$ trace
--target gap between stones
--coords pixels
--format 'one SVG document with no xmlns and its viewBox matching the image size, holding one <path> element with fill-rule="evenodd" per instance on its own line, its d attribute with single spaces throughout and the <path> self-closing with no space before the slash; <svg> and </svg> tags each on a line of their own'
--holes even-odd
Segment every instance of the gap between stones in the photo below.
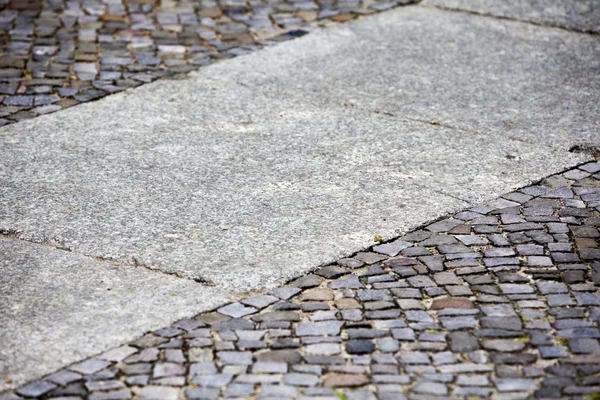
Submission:
<svg viewBox="0 0 600 400">
<path fill-rule="evenodd" d="M 588 162 L 583 162 L 572 168 L 568 168 L 558 173 L 550 175 L 549 177 L 553 176 L 563 174 L 569 171 L 576 170 L 581 166 L 590 163 Z M 368 251 L 374 250 L 374 246 L 375 247 L 392 241 L 396 239 L 391 239 L 387 241 L 381 241 L 377 244 L 369 247 Z M 524 186 L 525 187 L 533 185 L 537 185 L 539 183 L 543 182 L 547 177 L 542 179 L 535 181 L 528 185 Z M 423 224 L 419 227 L 409 230 L 412 232 L 417 230 L 429 224 Z M 571 238 L 573 238 L 573 236 L 570 232 L 566 234 Z M 439 217 L 436 221 L 444 219 L 444 217 Z M 536 383 L 539 383 L 540 379 L 534 379 Z M 452 216 L 461 212 L 451 213 Z M 328 265 L 332 265 L 336 263 L 325 264 Z M 510 301 L 511 305 L 515 301 Z M 208 313 L 209 311 L 202 313 L 204 314 Z M 530 329 L 538 329 L 536 328 L 527 328 Z M 219 308 L 221 307 L 216 307 L 215 310 Z M 573 262 L 571 261 L 564 261 L 567 262 Z M 515 190 L 520 190 L 519 188 Z M 294 279 L 290 280 L 293 281 Z M 306 274 L 301 274 L 304 275 Z M 542 357 L 545 358 L 547 357 Z"/>
<path fill-rule="evenodd" d="M 4 238 L 10 240 L 17 240 L 36 245 L 53 248 L 55 250 L 57 250 L 71 253 L 105 263 L 109 263 L 114 266 L 119 267 L 125 266 L 138 268 L 147 270 L 152 272 L 175 277 L 181 279 L 185 279 L 194 281 L 204 286 L 208 286 L 212 287 L 217 286 L 211 281 L 202 277 L 196 278 L 192 278 L 183 276 L 176 272 L 169 272 L 153 268 L 141 262 L 134 256 L 130 256 L 131 262 L 128 262 L 127 259 L 115 259 L 101 256 L 82 253 L 74 251 L 70 248 L 46 241 L 36 241 L 19 236 L 19 231 L 7 229 L 2 229 L 0 232 L 0 238 Z"/>
</svg>

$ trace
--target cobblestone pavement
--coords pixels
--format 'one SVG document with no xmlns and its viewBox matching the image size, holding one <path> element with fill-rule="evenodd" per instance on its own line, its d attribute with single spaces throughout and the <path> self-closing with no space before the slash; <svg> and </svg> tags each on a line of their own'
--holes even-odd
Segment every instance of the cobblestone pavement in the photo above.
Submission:
<svg viewBox="0 0 600 400">
<path fill-rule="evenodd" d="M 258 294 L 148 334 L 135 341 L 79 363 L 2 396 L 1 400 L 26 398 L 95 399 L 204 399 L 227 398 L 289 399 L 384 399 L 487 398 L 502 399 L 547 398 L 598 399 L 600 395 L 600 293 L 600 162 L 589 163 L 504 196 L 487 205 L 477 206 L 403 236 L 320 269 L 267 294 Z"/>
<path fill-rule="evenodd" d="M 415 1 L 408 0 L 162 0 L 0 0 L 0 126 L 89 101 L 173 74 L 187 72 L 220 59 L 228 58 L 302 35 L 319 27 L 346 21 L 356 17 L 381 11 Z"/>
</svg>

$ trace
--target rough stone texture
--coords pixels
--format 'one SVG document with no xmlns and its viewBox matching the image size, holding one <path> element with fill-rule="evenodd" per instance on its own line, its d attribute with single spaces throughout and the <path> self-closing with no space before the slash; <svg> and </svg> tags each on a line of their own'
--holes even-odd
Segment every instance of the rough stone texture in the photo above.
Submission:
<svg viewBox="0 0 600 400">
<path fill-rule="evenodd" d="M 600 33 L 600 4 L 595 0 L 562 1 L 558 0 L 511 0 L 497 1 L 475 0 L 425 0 L 420 4 L 433 5 L 444 8 L 459 10 L 494 16 L 533 22 L 537 24 L 561 27 L 577 31 Z"/>
<path fill-rule="evenodd" d="M 118 94 L 101 101 L 5 127 L 0 136 L 0 154 L 6 167 L 0 173 L 0 205 L 7 211 L 0 216 L 0 228 L 23 239 L 68 248 L 75 252 L 137 264 L 211 282 L 225 289 L 238 291 L 276 286 L 317 264 L 322 264 L 371 244 L 375 235 L 390 238 L 442 213 L 460 209 L 467 204 L 439 193 L 450 180 L 457 188 L 467 179 L 486 177 L 486 190 L 507 190 L 540 176 L 549 154 L 519 141 L 501 142 L 483 135 L 465 137 L 463 132 L 349 109 L 322 109 L 283 98 L 273 104 L 273 98 L 239 86 L 198 77 L 183 81 L 157 82 L 140 88 L 130 95 Z M 508 161 L 504 155 L 514 151 L 531 154 L 524 162 Z M 556 160 L 556 164 L 569 164 L 584 157 L 574 155 Z M 423 188 L 418 182 L 434 174 L 440 177 Z M 150 95 L 162 97 L 158 104 L 148 100 Z M 443 147 L 436 142 L 440 134 L 445 136 Z M 446 172 L 440 173 L 439 164 L 444 162 Z M 515 171 L 506 176 L 496 171 Z"/>
<path fill-rule="evenodd" d="M 203 69 L 197 73 L 229 81 L 233 80 L 255 88 L 269 89 L 274 93 L 301 96 L 316 103 L 335 104 L 459 128 L 465 136 L 479 132 L 492 136 L 498 141 L 534 144 L 550 156 L 557 151 L 563 154 L 573 145 L 588 142 L 600 143 L 600 131 L 595 104 L 600 101 L 600 82 L 596 79 L 600 56 L 600 37 L 461 13 L 410 6 L 349 23 L 335 28 L 316 32 L 303 38 L 239 58 L 215 68 Z M 479 194 L 480 181 L 477 176 L 468 183 L 473 192 L 453 191 L 451 182 L 446 182 L 446 192 L 461 198 L 477 195 L 480 202 L 484 197 Z M 503 153 L 509 162 L 526 162 L 536 151 Z M 547 162 L 545 167 L 554 169 L 554 162 Z M 428 182 L 440 179 L 433 175 Z M 503 170 L 509 177 L 512 172 Z"/>
<path fill-rule="evenodd" d="M 585 160 L 587 156 L 565 153 L 573 143 L 597 140 L 598 38 L 470 15 L 411 7 L 313 35 L 254 56 L 242 57 L 180 80 L 154 84 L 58 114 L 16 124 L 0 132 L 0 231 L 7 235 L 73 251 L 115 261 L 125 270 L 128 264 L 145 265 L 239 290 L 273 287 L 313 267 L 396 236 L 425 221 L 512 190 L 552 172 Z M 360 287 L 335 288 L 338 297 L 361 289 L 383 291 L 397 301 L 445 296 L 469 297 L 481 303 L 512 302 L 522 318 L 478 317 L 468 307 L 457 310 L 443 306 L 430 320 L 422 314 L 404 314 L 389 301 L 371 301 L 336 312 L 328 302 L 276 303 L 265 310 L 301 309 L 305 323 L 342 318 L 350 323 L 373 321 L 373 329 L 351 329 L 352 340 L 390 339 L 407 345 L 401 351 L 425 351 L 436 364 L 451 361 L 430 353 L 442 350 L 443 328 L 479 329 L 480 338 L 514 338 L 525 328 L 532 346 L 543 346 L 534 354 L 490 354 L 493 363 L 524 366 L 540 357 L 562 358 L 566 350 L 547 339 L 550 328 L 580 352 L 577 339 L 597 339 L 597 310 L 583 316 L 543 317 L 544 301 L 553 308 L 572 306 L 593 309 L 599 300 L 592 292 L 599 274 L 588 270 L 600 256 L 591 228 L 564 230 L 598 208 L 595 189 L 566 187 L 599 171 L 595 163 L 586 166 L 469 211 L 399 241 L 423 245 L 403 248 L 382 245 L 380 254 L 364 252 L 338 264 L 348 272 L 361 271 Z M 273 347 L 255 358 L 299 361 L 302 356 L 295 349 L 316 339 L 308 335 L 300 341 L 286 332 L 301 316 L 282 320 L 275 313 L 261 322 L 250 315 L 230 320 L 222 313 L 201 316 L 225 342 L 213 345 L 219 352 L 244 351 L 246 356 Z M 117 387 L 146 385 L 183 385 L 183 376 L 150 377 L 149 362 L 210 362 L 214 351 L 210 336 L 190 337 L 186 354 L 158 349 L 165 341 L 176 349 L 182 333 L 174 328 L 145 337 L 132 345 L 150 350 L 122 368 L 117 383 L 108 369 L 84 390 L 113 387 L 116 391 L 95 396 L 128 397 L 132 392 Z M 1 99 L 20 120 L 30 115 L 23 107 L 41 107 L 46 113 L 73 103 L 57 104 L 51 80 Z M 478 257 L 487 242 L 494 246 L 543 245 L 543 265 L 524 265 L 520 258 Z M 72 70 L 82 83 L 107 65 L 122 74 L 131 62 L 127 57 L 105 50 L 95 69 L 86 58 L 97 50 L 86 50 Z M 19 19 L 3 12 L 0 24 L 17 43 L 30 41 L 29 20 L 38 13 L 40 2 L 26 3 Z M 563 280 L 570 292 L 539 296 L 536 285 L 502 273 L 523 270 L 534 279 Z M 11 93 L 26 67 L 38 74 L 37 65 L 24 65 L 24 60 L 2 59 L 2 89 Z M 114 15 L 90 0 L 81 14 L 74 5 L 77 23 L 93 24 Z M 304 361 L 325 367 L 345 378 L 347 370 L 339 366 L 341 355 L 312 355 Z M 258 322 L 266 329 L 283 330 L 266 339 L 240 336 L 240 343 L 232 344 L 233 330 L 249 330 Z M 67 84 L 58 95 L 89 102 L 105 94 L 103 89 L 75 90 Z M 448 268 L 460 279 L 453 282 L 407 277 Z M 415 262 L 393 268 L 378 264 L 398 251 Z M 438 366 L 438 372 L 489 371 L 490 366 Z M 181 46 L 163 37 L 158 52 L 181 55 Z M 295 284 L 302 289 L 333 282 L 312 276 Z M 399 361 L 383 351 L 372 356 L 377 364 L 390 365 Z M 6 277 L 11 288 L 31 276 L 24 270 Z M 169 16 L 155 16 L 173 32 L 186 31 Z M 79 320 L 48 327 L 59 333 L 78 329 Z M 94 29 L 82 28 L 76 33 L 83 42 L 94 42 Z M 502 215 L 503 226 L 497 226 L 499 208 L 514 212 L 524 204 L 517 218 Z M 151 386 L 142 396 L 180 394 Z M 79 274 L 81 289 L 97 283 L 93 275 Z M 487 355 L 476 352 L 458 360 L 484 363 Z M 240 372 L 233 363 L 217 371 L 228 377 Z M 45 279 L 31 279 L 32 290 L 47 286 Z M 489 281 L 475 278 L 486 271 L 499 274 Z M 122 313 L 129 311 L 125 295 L 119 299 Z M 244 376 L 230 391 L 244 391 Z M 44 358 L 53 348 L 46 345 L 36 356 Z M 177 23 L 193 17 L 177 11 Z M 564 394 L 593 389 L 572 386 Z M 574 235 L 573 248 L 556 246 L 564 243 Z M 517 374 L 503 368 L 495 376 Z M 375 11 L 397 4 L 375 4 Z M 529 199 L 556 190 L 528 205 Z M 34 49 L 40 57 L 53 49 Z M 52 387 L 40 382 L 30 390 Z M 68 53 L 62 63 L 71 63 Z"/>
<path fill-rule="evenodd" d="M 482 257 L 472 258 L 478 267 L 453 265 L 455 254 L 469 254 L 483 251 L 481 244 L 470 244 L 467 252 L 440 254 L 442 272 L 453 274 L 465 283 L 457 285 L 455 280 L 438 281 L 438 286 L 424 286 L 397 273 L 399 266 L 412 265 L 418 277 L 439 279 L 440 269 L 431 270 L 420 262 L 423 254 L 437 252 L 436 237 L 476 236 L 501 245 L 484 245 L 489 254 L 494 249 L 515 250 L 540 246 L 546 255 L 569 250 L 576 255 L 590 243 L 578 241 L 592 233 L 576 227 L 597 227 L 600 220 L 600 174 L 576 180 L 568 178 L 600 164 L 590 163 L 543 181 L 536 189 L 550 189 L 557 180 L 574 193 L 571 199 L 552 200 L 556 216 L 542 220 L 528 213 L 546 199 L 533 196 L 511 209 L 482 206 L 472 207 L 458 215 L 479 214 L 482 218 L 511 215 L 540 225 L 538 232 L 515 236 L 510 224 L 499 224 L 493 232 L 480 234 L 478 224 L 470 222 L 456 232 L 429 235 L 426 241 L 418 231 L 400 238 L 412 244 L 402 252 L 421 250 L 418 256 L 400 254 L 379 264 L 357 266 L 346 258 L 324 268 L 335 273 L 306 287 L 306 276 L 271 293 L 288 293 L 280 300 L 265 294 L 239 300 L 262 309 L 237 319 L 213 311 L 173 324 L 120 347 L 18 388 L 16 392 L 40 400 L 71 394 L 87 399 L 194 399 L 235 397 L 383 399 L 476 398 L 506 399 L 555 398 L 575 400 L 593 399 L 600 389 L 600 331 L 597 326 L 600 282 L 595 278 L 600 268 L 600 256 L 584 264 L 580 260 L 555 262 L 547 266 L 532 268 L 524 258 L 507 270 L 504 265 L 486 267 Z M 353 273 L 364 288 L 330 288 L 338 276 Z M 550 233 L 557 221 L 566 224 L 574 234 Z M 573 296 L 579 304 L 550 301 L 550 296 Z M 316 293 L 331 293 L 333 301 L 308 301 Z M 469 288 L 471 294 L 460 298 L 451 294 L 456 286 Z M 354 254 L 351 260 L 375 258 L 377 254 L 366 251 Z M 576 217 L 570 214 L 569 200 L 580 201 Z M 238 311 L 240 302 L 233 302 L 219 310 Z M 21 399 L 9 391 L 0 398 Z M 527 186 L 516 193 L 531 193 L 535 188 Z M 446 219 L 433 225 L 431 231 L 451 220 Z M 576 271 L 579 279 L 565 273 Z"/>
<path fill-rule="evenodd" d="M 1 0 L 0 6 L 0 126 L 31 118 L 132 88 L 157 79 L 187 72 L 223 59 L 227 59 L 304 35 L 311 31 L 412 2 L 411 0 L 328 1 L 324 2 L 309 0 L 291 4 L 279 0 L 253 1 L 234 0 L 215 2 L 211 0 L 144 1 L 136 0 L 57 0 L 43 1 L 35 0 L 17 1 Z"/>
<path fill-rule="evenodd" d="M 501 140 L 489 136 L 393 118 L 353 109 L 316 107 L 293 97 L 271 97 L 241 86 L 195 76 L 182 81 L 158 82 L 138 88 L 132 95 L 118 94 L 97 102 L 6 127 L 0 134 L 0 155 L 5 167 L 0 173 L 0 206 L 7 211 L 0 216 L 0 229 L 27 240 L 68 248 L 75 252 L 137 264 L 211 282 L 228 290 L 247 290 L 275 286 L 317 265 L 371 245 L 376 235 L 388 239 L 444 212 L 456 211 L 468 204 L 440 193 L 459 193 L 467 198 L 488 199 L 494 192 L 511 190 L 541 176 L 547 165 L 565 166 L 586 158 L 519 141 Z M 523 154 L 519 160 L 508 160 L 505 154 Z M 471 183 L 472 191 L 465 195 L 464 183 Z M 438 145 L 440 135 L 444 136 L 443 146 Z"/>
<path fill-rule="evenodd" d="M 111 262 L 103 262 L 65 251 L 8 238 L 0 237 L 0 310 L 0 336 L 2 340 L 0 363 L 0 388 L 10 387 L 41 376 L 65 365 L 104 351 L 123 342 L 131 340 L 147 330 L 156 329 L 174 321 L 214 307 L 226 300 L 229 294 L 225 291 L 138 267 L 121 266 Z M 90 373 L 92 366 L 80 366 L 76 371 Z M 114 361 L 118 355 L 114 352 L 104 357 Z M 111 363 L 99 362 L 100 369 Z M 130 349 L 124 349 L 127 356 Z"/>
</svg>

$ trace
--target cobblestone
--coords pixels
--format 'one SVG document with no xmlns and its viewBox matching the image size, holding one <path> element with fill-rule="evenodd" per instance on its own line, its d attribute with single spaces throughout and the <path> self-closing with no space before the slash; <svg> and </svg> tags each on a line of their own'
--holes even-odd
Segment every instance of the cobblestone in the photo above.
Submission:
<svg viewBox="0 0 600 400">
<path fill-rule="evenodd" d="M 93 100 L 175 74 L 188 72 L 219 60 L 233 57 L 303 35 L 316 29 L 411 2 L 404 0 L 395 0 L 389 3 L 382 0 L 360 0 L 356 1 L 334 0 L 321 1 L 237 0 L 232 1 L 188 0 L 158 1 L 154 0 L 1 0 L 0 6 L 0 126 Z M 393 255 L 403 249 L 406 243 L 384 244 L 380 250 Z"/>
<path fill-rule="evenodd" d="M 600 257 L 593 252 L 583 258 L 582 251 L 597 246 L 600 206 L 592 195 L 600 194 L 600 163 L 590 163 L 561 175 L 551 177 L 537 186 L 522 189 L 510 195 L 512 218 L 495 219 L 498 230 L 484 235 L 476 230 L 477 222 L 492 222 L 484 218 L 507 214 L 506 202 L 492 202 L 503 209 L 480 205 L 424 230 L 410 233 L 391 243 L 402 243 L 398 252 L 382 245 L 320 269 L 266 295 L 235 301 L 212 312 L 179 322 L 17 389 L 1 398 L 192 399 L 241 397 L 256 398 L 406 399 L 435 398 L 542 398 L 585 399 L 597 395 L 600 385 L 600 296 L 596 277 L 600 270 Z M 552 200 L 551 213 L 545 222 L 526 212 L 532 205 L 545 204 Z M 450 264 L 454 254 L 481 254 L 468 267 Z M 586 213 L 563 216 L 574 200 Z M 509 271 L 485 260 L 511 258 Z M 461 253 L 439 252 L 440 247 L 462 243 Z M 532 266 L 529 257 L 546 257 L 549 261 Z M 524 235 L 514 236 L 514 225 L 521 225 Z M 574 254 L 566 258 L 551 257 L 555 252 Z M 531 236 L 529 228 L 534 217 L 536 234 Z M 569 230 L 557 229 L 556 223 L 565 224 Z M 389 290 L 376 285 L 394 283 Z M 544 198 L 531 196 L 547 193 Z"/>
</svg>

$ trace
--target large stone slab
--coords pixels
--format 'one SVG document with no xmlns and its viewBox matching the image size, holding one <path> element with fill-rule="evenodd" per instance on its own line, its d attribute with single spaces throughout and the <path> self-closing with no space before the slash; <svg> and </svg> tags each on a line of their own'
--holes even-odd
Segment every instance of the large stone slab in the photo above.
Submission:
<svg viewBox="0 0 600 400">
<path fill-rule="evenodd" d="M 586 32 L 600 33 L 600 3 L 596 0 L 578 0 L 574 1 L 554 0 L 509 0 L 497 1 L 475 0 L 425 0 L 420 4 L 433 5 L 450 9 L 461 10 L 501 17 L 529 21 L 539 24 L 554 26 Z"/>
<path fill-rule="evenodd" d="M 137 264 L 212 283 L 227 290 L 238 291 L 274 287 L 314 267 L 374 244 L 374 236 L 392 237 L 446 213 L 468 206 L 470 198 L 489 199 L 582 159 L 520 142 L 405 120 L 359 110 L 311 105 L 295 97 L 262 95 L 259 90 L 199 77 L 148 85 L 130 95 L 121 95 L 8 127 L 0 135 L 0 155 L 5 167 L 0 172 L 0 229 L 15 232 L 22 239 L 64 247 L 83 254 Z"/>
<path fill-rule="evenodd" d="M 312 101 L 391 113 L 395 115 L 425 121 L 434 121 L 466 130 L 494 135 L 497 140 L 524 141 L 542 146 L 548 145 L 566 151 L 573 145 L 581 142 L 600 141 L 600 124 L 597 105 L 600 101 L 600 37 L 463 13 L 414 6 L 401 8 L 312 34 L 264 51 L 236 59 L 217 68 L 209 68 L 202 71 L 205 75 L 225 80 L 234 80 L 250 87 L 267 89 L 285 96 L 296 95 Z"/>
<path fill-rule="evenodd" d="M 61 250 L 8 238 L 0 238 L 0 362 L 0 391 L 52 372 L 59 368 L 136 338 L 146 331 L 160 328 L 176 320 L 213 308 L 227 299 L 228 293 L 216 288 L 207 287 L 193 281 L 135 267 L 120 266 Z"/>
</svg>

